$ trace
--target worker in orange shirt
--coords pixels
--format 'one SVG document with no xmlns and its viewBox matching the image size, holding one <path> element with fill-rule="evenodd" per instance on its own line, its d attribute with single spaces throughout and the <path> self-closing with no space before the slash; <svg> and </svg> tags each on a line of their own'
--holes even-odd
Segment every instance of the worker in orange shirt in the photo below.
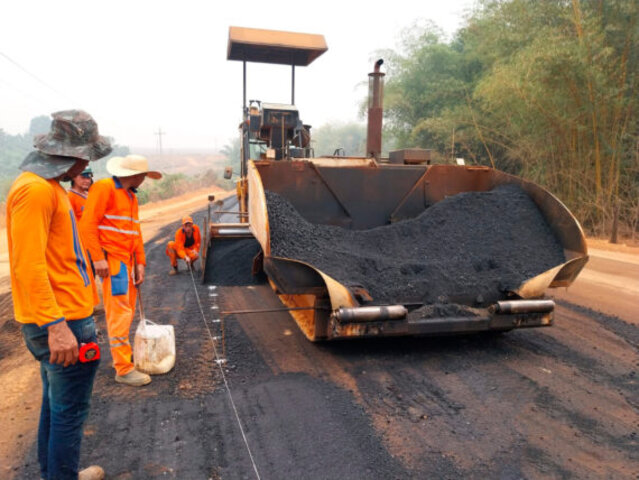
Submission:
<svg viewBox="0 0 639 480">
<path fill-rule="evenodd" d="M 116 373 L 115 382 L 133 386 L 141 386 L 150 383 L 151 379 L 147 374 L 136 370 L 132 361 L 132 349 L 129 339 L 130 327 L 134 317 L 137 288 L 143 283 L 145 274 L 145 255 L 138 214 L 138 201 L 135 193 L 146 177 L 157 179 L 162 177 L 160 172 L 150 171 L 147 159 L 139 155 L 129 155 L 125 157 L 112 157 L 107 163 L 107 171 L 114 177 L 102 179 L 94 183 L 87 200 L 80 224 L 80 229 L 85 245 L 91 256 L 96 274 L 101 277 L 103 298 L 110 348 Z"/>
<path fill-rule="evenodd" d="M 182 226 L 175 232 L 175 240 L 168 242 L 166 252 L 170 259 L 172 267 L 169 272 L 169 275 L 174 275 L 178 273 L 178 258 L 184 260 L 188 268 L 192 267 L 194 262 L 198 260 L 201 243 L 201 237 L 199 227 L 194 224 L 191 216 L 185 216 L 182 220 Z"/>
<path fill-rule="evenodd" d="M 78 110 L 54 112 L 50 132 L 34 138 L 36 150 L 29 153 L 20 166 L 22 172 L 14 182 L 7 196 L 7 231 L 13 303 L 16 320 L 22 324 L 22 333 L 27 347 L 39 362 L 43 387 L 37 449 L 41 479 L 55 479 L 102 480 L 105 472 L 97 465 L 78 472 L 83 425 L 88 414 L 94 378 L 99 364 L 99 354 L 88 362 L 81 347 L 97 341 L 93 313 L 97 298 L 93 277 L 79 236 L 75 217 L 66 192 L 59 182 L 74 177 L 84 170 L 90 161 L 98 160 L 112 152 L 108 139 L 99 135 L 96 122 L 88 113 Z M 90 351 L 97 352 L 95 344 Z"/>
<path fill-rule="evenodd" d="M 81 218 L 82 214 L 89 190 L 93 182 L 93 171 L 89 168 L 87 168 L 78 175 L 72 178 L 70 188 L 68 192 L 69 199 L 78 222 Z"/>
</svg>

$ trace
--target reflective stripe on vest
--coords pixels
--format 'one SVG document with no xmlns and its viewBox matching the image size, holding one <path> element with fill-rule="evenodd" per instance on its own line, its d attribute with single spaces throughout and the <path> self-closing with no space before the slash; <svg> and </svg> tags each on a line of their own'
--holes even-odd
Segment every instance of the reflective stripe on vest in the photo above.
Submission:
<svg viewBox="0 0 639 480">
<path fill-rule="evenodd" d="M 119 336 L 109 337 L 111 347 L 117 347 L 121 346 L 130 345 L 130 343 L 127 337 Z"/>
<path fill-rule="evenodd" d="M 136 231 L 119 229 L 115 227 L 100 225 L 98 225 L 97 229 L 114 231 L 116 232 L 129 235 L 138 235 L 140 234 Z"/>
<path fill-rule="evenodd" d="M 126 216 L 122 216 L 105 214 L 104 217 L 109 219 L 122 220 L 131 221 L 135 223 L 140 223 L 139 220 L 136 220 L 131 217 Z"/>
</svg>

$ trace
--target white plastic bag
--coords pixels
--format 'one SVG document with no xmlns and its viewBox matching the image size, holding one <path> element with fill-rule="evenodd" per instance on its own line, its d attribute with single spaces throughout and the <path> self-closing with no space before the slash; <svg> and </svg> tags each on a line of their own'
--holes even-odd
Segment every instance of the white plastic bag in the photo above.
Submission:
<svg viewBox="0 0 639 480">
<path fill-rule="evenodd" d="M 161 374 L 166 373 L 172 369 L 175 363 L 176 354 L 174 328 L 172 325 L 158 325 L 145 318 L 139 322 L 134 339 L 134 360 L 135 368 L 140 371 L 149 374 Z"/>
</svg>

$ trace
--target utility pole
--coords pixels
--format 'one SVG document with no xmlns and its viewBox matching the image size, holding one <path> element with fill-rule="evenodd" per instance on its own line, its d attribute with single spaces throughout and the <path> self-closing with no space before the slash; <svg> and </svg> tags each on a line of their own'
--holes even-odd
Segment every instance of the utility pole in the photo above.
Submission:
<svg viewBox="0 0 639 480">
<path fill-rule="evenodd" d="M 455 161 L 455 129 L 453 126 L 452 134 L 451 153 L 451 157 L 453 164 Z"/>
<path fill-rule="evenodd" d="M 154 134 L 158 136 L 158 143 L 159 153 L 161 156 L 163 152 L 162 145 L 162 135 L 163 135 L 167 134 L 161 130 L 161 127 L 159 127 L 157 132 Z"/>
</svg>

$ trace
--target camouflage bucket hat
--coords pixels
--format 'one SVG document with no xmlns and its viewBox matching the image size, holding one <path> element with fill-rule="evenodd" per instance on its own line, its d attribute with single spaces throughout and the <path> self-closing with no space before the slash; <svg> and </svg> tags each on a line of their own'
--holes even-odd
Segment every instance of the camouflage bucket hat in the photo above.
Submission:
<svg viewBox="0 0 639 480">
<path fill-rule="evenodd" d="M 50 179 L 58 177 L 66 173 L 78 160 L 74 158 L 47 155 L 38 151 L 31 151 L 19 166 L 20 170 L 34 173 L 46 179 Z"/>
<path fill-rule="evenodd" d="M 68 110 L 52 113 L 51 131 L 47 134 L 37 135 L 34 139 L 34 147 L 45 154 L 66 157 L 70 157 L 92 161 L 102 158 L 108 155 L 112 150 L 109 140 L 105 137 L 99 135 L 97 124 L 89 114 L 81 110 Z"/>
</svg>

